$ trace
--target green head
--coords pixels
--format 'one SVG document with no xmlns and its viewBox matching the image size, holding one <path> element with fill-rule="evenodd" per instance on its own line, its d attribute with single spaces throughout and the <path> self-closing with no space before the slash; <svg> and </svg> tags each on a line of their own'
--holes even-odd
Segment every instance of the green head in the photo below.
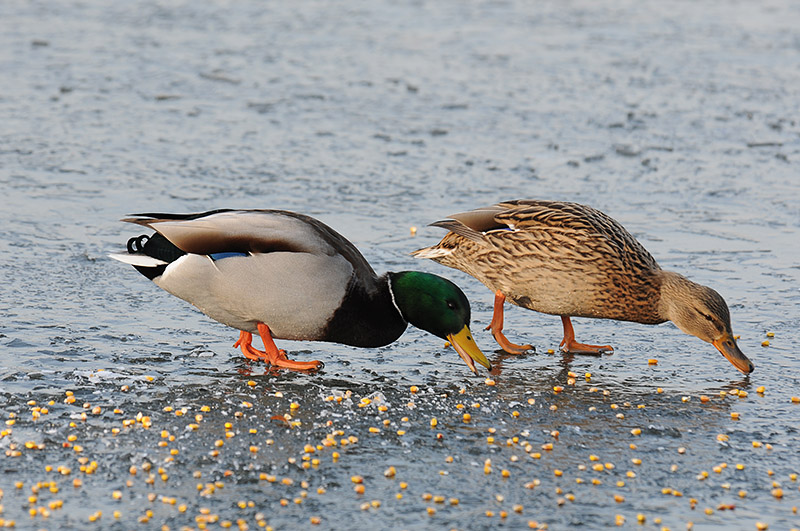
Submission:
<svg viewBox="0 0 800 531">
<path fill-rule="evenodd" d="M 472 371 L 476 372 L 474 361 L 490 369 L 489 362 L 476 345 L 468 328 L 470 317 L 470 304 L 463 292 L 454 284 L 447 279 L 428 273 L 410 271 L 389 274 L 390 285 L 393 298 L 403 317 L 411 324 L 436 336 L 449 341 Z"/>
</svg>

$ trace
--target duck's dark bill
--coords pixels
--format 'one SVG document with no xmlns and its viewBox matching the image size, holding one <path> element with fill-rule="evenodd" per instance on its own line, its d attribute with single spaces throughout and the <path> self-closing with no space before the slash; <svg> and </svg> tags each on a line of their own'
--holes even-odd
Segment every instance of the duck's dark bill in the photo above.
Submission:
<svg viewBox="0 0 800 531">
<path fill-rule="evenodd" d="M 473 339 L 469 328 L 465 325 L 461 331 L 455 334 L 448 334 L 447 338 L 472 372 L 477 373 L 474 361 L 479 363 L 488 369 L 492 368 L 489 361 L 477 346 Z"/>
<path fill-rule="evenodd" d="M 726 335 L 721 338 L 714 341 L 712 343 L 736 368 L 745 374 L 750 374 L 754 369 L 754 365 L 739 349 L 734 339 L 728 335 Z"/>
</svg>

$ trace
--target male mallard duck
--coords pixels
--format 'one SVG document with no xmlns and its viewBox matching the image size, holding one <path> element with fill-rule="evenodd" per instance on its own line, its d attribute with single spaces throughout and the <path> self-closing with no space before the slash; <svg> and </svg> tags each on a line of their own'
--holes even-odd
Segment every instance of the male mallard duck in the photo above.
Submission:
<svg viewBox="0 0 800 531">
<path fill-rule="evenodd" d="M 360 347 L 380 347 L 394 342 L 410 323 L 450 342 L 472 371 L 477 373 L 473 360 L 488 368 L 490 364 L 473 341 L 468 325 L 470 318 L 469 302 L 461 290 L 447 279 L 431 274 L 409 271 L 378 276 L 352 243 L 323 223 L 305 215 L 279 210 L 217 210 L 198 214 L 139 214 L 123 220 L 153 229 L 156 234 L 129 239 L 128 253 L 110 255 L 115 259 L 130 264 L 164 290 L 191 303 L 214 320 L 240 330 L 240 336 L 234 347 L 240 347 L 246 358 L 266 361 L 275 366 L 301 370 L 319 368 L 320 361 L 300 362 L 287 359 L 285 352 L 276 347 L 273 339 L 330 341 Z M 261 335 L 266 351 L 259 351 L 252 346 L 252 332 Z"/>
<path fill-rule="evenodd" d="M 676 273 L 662 270 L 653 257 L 621 224 L 598 210 L 577 203 L 531 200 L 516 200 L 457 214 L 431 224 L 450 230 L 439 244 L 413 252 L 416 257 L 427 258 L 470 274 L 495 292 L 494 315 L 489 328 L 500 346 L 508 352 L 518 353 L 532 347 L 510 343 L 503 334 L 503 305 L 506 298 L 513 304 L 541 312 L 561 316 L 564 330 L 562 349 L 567 352 L 598 354 L 613 347 L 576 343 L 570 316 L 613 319 L 649 324 L 658 324 L 670 320 L 683 331 L 711 343 L 738 369 L 747 375 L 755 367 L 739 349 L 733 337 L 728 308 L 723 298 L 711 288 L 695 283 Z"/>
</svg>

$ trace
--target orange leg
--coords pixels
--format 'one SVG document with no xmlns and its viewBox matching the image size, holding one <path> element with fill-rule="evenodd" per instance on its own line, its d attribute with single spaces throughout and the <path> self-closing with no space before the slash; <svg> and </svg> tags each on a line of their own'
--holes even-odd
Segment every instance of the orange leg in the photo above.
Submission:
<svg viewBox="0 0 800 531">
<path fill-rule="evenodd" d="M 257 323 L 257 327 L 265 347 L 265 351 L 260 351 L 252 346 L 252 335 L 250 332 L 240 331 L 240 337 L 233 347 L 240 347 L 244 356 L 252 360 L 262 360 L 273 366 L 296 370 L 311 370 L 320 368 L 322 364 L 318 361 L 304 362 L 293 361 L 288 359 L 284 350 L 278 349 L 273 340 L 269 327 L 262 323 Z"/>
<path fill-rule="evenodd" d="M 238 341 L 234 344 L 234 348 L 240 347 L 244 356 L 249 359 L 257 361 L 261 360 L 267 362 L 269 361 L 267 354 L 254 348 L 252 345 L 252 335 L 250 332 L 240 331 L 240 336 Z"/>
<path fill-rule="evenodd" d="M 520 345 L 512 343 L 506 338 L 502 332 L 504 319 L 503 308 L 506 297 L 498 290 L 495 294 L 494 309 L 491 323 L 486 328 L 486 330 L 491 330 L 493 336 L 500 347 L 505 351 L 512 354 L 521 354 L 528 350 L 533 349 L 532 345 Z"/>
<path fill-rule="evenodd" d="M 322 363 L 318 361 L 304 362 L 293 361 L 288 359 L 284 350 L 278 349 L 274 342 L 270 331 L 267 325 L 259 322 L 257 325 L 258 330 L 264 344 L 267 356 L 269 357 L 269 362 L 274 366 L 297 370 L 311 370 L 320 368 Z"/>
<path fill-rule="evenodd" d="M 573 327 L 569 316 L 561 316 L 564 332 L 564 337 L 560 344 L 561 350 L 567 353 L 599 355 L 606 351 L 614 351 L 613 347 L 609 345 L 601 346 L 584 344 L 576 342 Z"/>
</svg>

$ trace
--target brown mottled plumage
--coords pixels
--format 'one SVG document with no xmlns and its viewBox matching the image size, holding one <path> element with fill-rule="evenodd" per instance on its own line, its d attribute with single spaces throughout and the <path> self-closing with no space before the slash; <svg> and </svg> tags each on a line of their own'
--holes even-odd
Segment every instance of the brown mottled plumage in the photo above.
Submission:
<svg viewBox="0 0 800 531">
<path fill-rule="evenodd" d="M 585 345 L 575 342 L 569 316 L 601 318 L 656 324 L 671 320 L 683 331 L 711 343 L 742 372 L 751 373 L 753 365 L 736 346 L 731 329 L 729 311 L 723 298 L 713 289 L 695 283 L 676 273 L 664 271 L 642 245 L 618 222 L 596 209 L 575 203 L 518 199 L 454 215 L 432 224 L 450 230 L 438 245 L 416 251 L 414 256 L 428 258 L 472 275 L 496 293 L 495 312 L 490 328 L 501 346 L 511 352 L 518 352 L 530 347 L 509 343 L 502 334 L 502 306 L 505 299 L 519 306 L 545 313 L 562 316 L 565 336 L 562 342 L 565 352 L 598 353 L 604 350 L 614 350 L 609 346 Z"/>
</svg>

